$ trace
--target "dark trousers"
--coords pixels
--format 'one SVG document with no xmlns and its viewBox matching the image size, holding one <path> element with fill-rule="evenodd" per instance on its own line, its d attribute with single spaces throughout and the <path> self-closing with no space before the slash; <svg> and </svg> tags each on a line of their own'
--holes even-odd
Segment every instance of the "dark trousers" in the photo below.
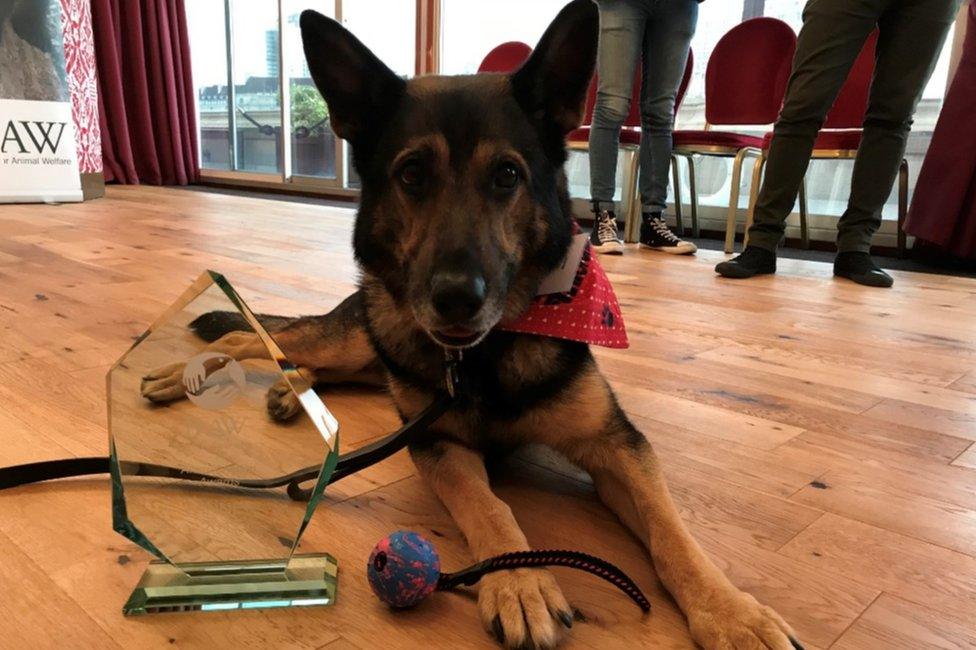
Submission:
<svg viewBox="0 0 976 650">
<path fill-rule="evenodd" d="M 905 150 L 913 115 L 933 71 L 962 0 L 809 0 L 804 10 L 803 23 L 784 106 L 776 124 L 769 152 L 765 178 L 757 201 L 754 223 L 749 232 L 749 244 L 774 251 L 784 234 L 786 218 L 792 211 L 817 135 L 850 70 L 872 29 L 879 28 L 875 75 L 872 82 L 862 141 L 856 158 L 848 207 L 838 223 L 838 251 L 869 251 L 872 236 L 881 225 L 881 210 L 893 186 Z"/>
</svg>

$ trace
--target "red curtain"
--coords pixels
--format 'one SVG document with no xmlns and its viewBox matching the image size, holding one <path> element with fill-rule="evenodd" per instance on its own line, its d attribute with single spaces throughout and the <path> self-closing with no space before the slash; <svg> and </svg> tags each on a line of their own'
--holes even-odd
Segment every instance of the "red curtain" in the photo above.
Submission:
<svg viewBox="0 0 976 650">
<path fill-rule="evenodd" d="M 905 226 L 907 232 L 957 257 L 976 259 L 976 129 L 974 123 L 976 112 L 976 0 L 972 0 L 969 9 L 966 38 L 960 63 L 951 84 L 922 169 L 916 187 L 913 202 Z"/>
<path fill-rule="evenodd" d="M 91 6 L 98 75 L 99 115 L 106 180 L 127 184 L 184 185 L 197 181 L 199 174 L 196 121 L 184 0 L 91 0 Z"/>
</svg>

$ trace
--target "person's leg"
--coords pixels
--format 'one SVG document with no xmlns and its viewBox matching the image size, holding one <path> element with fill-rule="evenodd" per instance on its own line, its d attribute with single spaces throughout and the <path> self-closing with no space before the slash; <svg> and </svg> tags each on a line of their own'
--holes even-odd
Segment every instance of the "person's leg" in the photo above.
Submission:
<svg viewBox="0 0 976 650">
<path fill-rule="evenodd" d="M 756 203 L 754 222 L 749 231 L 749 245 L 742 255 L 716 266 L 716 271 L 725 277 L 744 278 L 758 274 L 775 272 L 775 251 L 785 231 L 785 221 L 794 206 L 800 185 L 806 172 L 816 136 L 863 45 L 885 8 L 893 0 L 810 0 L 803 11 L 803 23 L 783 108 L 774 128 L 774 136 L 769 150 L 765 178 Z"/>
<path fill-rule="evenodd" d="M 914 112 L 941 53 L 961 0 L 895 0 L 879 20 L 880 32 L 876 58 L 877 62 L 864 124 L 862 141 L 854 167 L 849 204 L 838 225 L 837 247 L 840 253 L 853 252 L 868 253 L 873 235 L 880 227 L 882 207 L 890 194 L 904 154 Z"/>
<path fill-rule="evenodd" d="M 641 0 L 600 0 L 600 31 L 597 70 L 600 77 L 590 136 L 589 147 L 591 198 L 598 210 L 615 211 L 614 198 L 620 129 L 629 112 L 634 74 L 643 40 L 646 18 L 646 8 Z"/>
<path fill-rule="evenodd" d="M 641 97 L 642 135 L 640 149 L 640 167 L 639 180 L 642 209 L 641 243 L 655 250 L 671 253 L 685 254 L 695 252 L 695 245 L 677 238 L 667 226 L 663 213 L 666 208 L 676 96 L 687 64 L 690 45 L 697 24 L 698 12 L 698 0 L 675 0 L 657 4 L 648 21 L 643 40 L 643 67 Z"/>
</svg>

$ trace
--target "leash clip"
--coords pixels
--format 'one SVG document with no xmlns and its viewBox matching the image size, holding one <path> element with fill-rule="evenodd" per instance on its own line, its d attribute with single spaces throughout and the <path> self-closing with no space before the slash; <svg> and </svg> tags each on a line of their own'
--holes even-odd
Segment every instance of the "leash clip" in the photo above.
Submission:
<svg viewBox="0 0 976 650">
<path fill-rule="evenodd" d="M 459 383 L 459 365 L 462 359 L 462 352 L 459 350 L 445 350 L 446 365 L 445 370 L 446 388 L 449 395 L 452 398 L 456 397 L 457 390 Z"/>
</svg>

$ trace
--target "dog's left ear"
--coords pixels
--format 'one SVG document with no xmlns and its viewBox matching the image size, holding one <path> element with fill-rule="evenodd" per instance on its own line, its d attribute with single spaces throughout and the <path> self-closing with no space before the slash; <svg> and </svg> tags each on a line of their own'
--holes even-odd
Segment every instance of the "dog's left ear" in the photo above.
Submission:
<svg viewBox="0 0 976 650">
<path fill-rule="evenodd" d="M 545 32 L 530 58 L 511 78 L 514 94 L 525 111 L 534 119 L 554 122 L 564 135 L 578 127 L 583 117 L 585 97 L 594 71 L 599 34 L 599 12 L 594 0 L 574 0 L 563 8 Z"/>
</svg>

